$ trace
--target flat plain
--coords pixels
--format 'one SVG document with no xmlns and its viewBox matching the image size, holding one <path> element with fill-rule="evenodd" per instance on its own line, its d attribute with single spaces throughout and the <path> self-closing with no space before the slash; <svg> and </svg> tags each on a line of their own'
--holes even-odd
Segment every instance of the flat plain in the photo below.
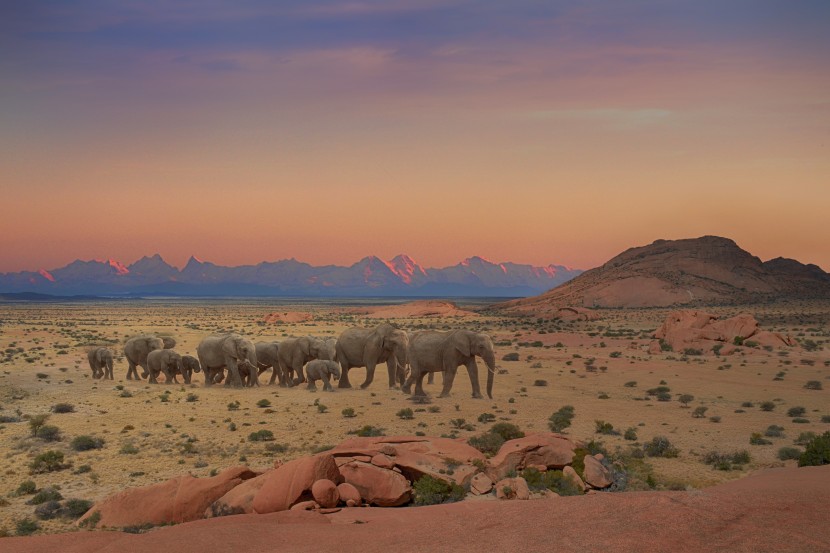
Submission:
<svg viewBox="0 0 830 553">
<path fill-rule="evenodd" d="M 679 451 L 677 458 L 641 458 L 625 483 L 628 490 L 698 488 L 741 477 L 763 468 L 795 465 L 795 461 L 778 459 L 781 447 L 796 447 L 805 433 L 830 431 L 830 302 L 803 302 L 706 308 L 721 317 L 750 312 L 764 329 L 788 334 L 800 341 L 802 347 L 771 349 L 744 347 L 730 356 L 692 355 L 677 352 L 647 353 L 654 332 L 665 319 L 670 309 L 598 309 L 598 320 L 566 322 L 561 320 L 496 316 L 486 314 L 396 318 L 394 308 L 383 311 L 390 321 L 407 330 L 464 328 L 489 333 L 496 345 L 497 368 L 492 399 L 472 399 L 466 371 L 460 370 L 449 398 L 438 398 L 441 376 L 425 388 L 432 398 L 428 405 L 415 404 L 399 390 L 387 389 L 385 365 L 380 367 L 370 388 L 338 389 L 333 393 L 267 385 L 268 374 L 261 375 L 262 386 L 250 388 L 204 387 L 199 373 L 189 385 L 126 380 L 127 365 L 120 347 L 128 336 L 150 332 L 174 336 L 177 352 L 193 354 L 200 339 L 216 331 L 235 331 L 255 341 L 306 335 L 334 337 L 350 326 L 373 326 L 382 321 L 362 313 L 361 305 L 377 302 L 295 302 L 260 300 L 125 300 L 75 303 L 9 303 L 0 305 L 0 448 L 4 461 L 0 479 L 0 531 L 13 534 L 16 521 L 34 515 L 29 495 L 16 493 L 22 482 L 33 480 L 37 488 L 57 487 L 63 497 L 96 501 L 125 488 L 149 485 L 187 472 L 200 477 L 240 463 L 259 469 L 335 445 L 366 424 L 382 428 L 386 435 L 423 433 L 468 438 L 484 432 L 492 423 L 478 421 L 484 413 L 515 424 L 525 432 L 547 431 L 549 415 L 567 404 L 574 407 L 575 417 L 564 433 L 575 440 L 601 442 L 605 449 L 623 458 L 656 436 L 665 436 Z M 85 355 L 92 345 L 109 345 L 116 354 L 115 381 L 93 380 Z M 747 450 L 751 460 L 731 470 L 717 470 L 702 461 L 708 452 L 730 453 Z M 66 469 L 31 475 L 30 466 L 37 455 L 52 450 L 62 452 Z M 32 436 L 29 420 L 49 414 L 44 424 L 58 428 L 53 440 Z M 104 440 L 102 448 L 76 452 L 70 445 L 74 438 L 85 435 Z M 67 531 L 75 527 L 65 519 L 40 521 L 43 532 Z M 273 433 L 274 441 L 249 441 L 249 434 L 265 428 Z M 366 369 L 352 369 L 351 382 L 361 383 Z M 759 433 L 768 444 L 750 445 L 751 434 Z M 71 404 L 70 413 L 52 412 L 57 404 Z M 399 418 L 398 411 L 411 408 L 415 418 Z M 307 316 L 273 317 L 274 313 L 311 313 Z M 652 391 L 661 386 L 669 389 L 660 398 Z M 782 427 L 771 436 L 764 436 L 773 425 Z M 354 417 L 342 415 L 351 407 Z"/>
</svg>

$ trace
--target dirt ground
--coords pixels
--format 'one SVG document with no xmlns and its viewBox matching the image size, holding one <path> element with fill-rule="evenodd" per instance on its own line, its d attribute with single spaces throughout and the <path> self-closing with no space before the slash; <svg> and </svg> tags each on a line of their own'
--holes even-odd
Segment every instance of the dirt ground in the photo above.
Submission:
<svg viewBox="0 0 830 553">
<path fill-rule="evenodd" d="M 175 336 L 177 352 L 193 354 L 201 338 L 219 330 L 233 330 L 255 341 L 303 335 L 336 336 L 349 326 L 375 326 L 380 321 L 322 302 L 291 304 L 266 300 L 127 300 L 90 303 L 0 304 L 0 446 L 4 461 L 0 482 L 0 532 L 13 534 L 17 520 L 34 517 L 29 495 L 15 493 L 22 481 L 33 480 L 38 488 L 59 487 L 62 497 L 98 500 L 125 488 L 155 483 L 186 472 L 199 477 L 241 462 L 259 469 L 336 444 L 364 425 L 380 426 L 387 434 L 476 435 L 490 427 L 477 418 L 487 412 L 528 432 L 548 430 L 547 418 L 563 405 L 573 405 L 576 417 L 565 433 L 576 440 L 600 440 L 609 451 L 635 449 L 655 436 L 665 436 L 680 450 L 677 458 L 648 458 L 655 489 L 699 488 L 746 475 L 763 468 L 795 465 L 778 459 L 779 448 L 794 445 L 802 433 L 830 431 L 830 375 L 830 303 L 795 303 L 708 309 L 725 317 L 744 312 L 755 315 L 763 329 L 788 333 L 809 347 L 771 350 L 744 348 L 729 357 L 687 356 L 675 351 L 650 356 L 645 349 L 670 310 L 602 310 L 598 321 L 565 323 L 561 321 L 480 316 L 391 320 L 408 330 L 465 328 L 489 333 L 496 344 L 497 368 L 493 399 L 472 399 L 466 371 L 460 370 L 450 398 L 438 398 L 440 379 L 425 388 L 433 396 L 430 405 L 415 405 L 401 391 L 386 389 L 386 366 L 381 366 L 370 388 L 310 392 L 302 386 L 288 389 L 264 385 L 254 389 L 204 388 L 199 374 L 190 385 L 128 381 L 121 346 L 127 337 L 148 331 Z M 85 352 L 93 344 L 110 345 L 116 353 L 115 381 L 92 380 Z M 752 459 L 742 470 L 720 471 L 701 462 L 707 451 L 728 453 L 747 449 Z M 73 405 L 73 413 L 51 413 L 45 424 L 59 428 L 59 441 L 32 437 L 28 418 L 49 412 L 59 402 Z M 63 452 L 67 469 L 30 475 L 32 459 L 49 449 Z M 286 311 L 312 312 L 312 320 L 290 323 L 265 323 L 266 314 Z M 69 443 L 80 434 L 104 439 L 104 448 L 76 453 Z M 770 445 L 750 445 L 750 434 L 763 433 L 771 424 L 783 427 L 782 437 L 769 437 Z M 74 527 L 65 520 L 40 521 L 42 532 L 66 531 Z M 273 431 L 274 442 L 250 442 L 248 435 L 261 428 Z M 662 385 L 670 388 L 671 400 L 658 401 L 646 391 Z M 619 435 L 596 434 L 597 420 L 611 423 Z M 406 406 L 415 410 L 415 419 L 403 420 L 395 414 Z M 474 424 L 475 430 L 457 430 L 451 419 Z M 352 369 L 352 382 L 361 383 L 365 369 Z M 680 393 L 695 396 L 686 407 L 678 401 Z M 823 390 L 804 388 L 807 381 L 820 381 Z M 801 417 L 787 416 L 792 407 L 804 407 Z M 696 407 L 707 407 L 704 417 L 691 417 Z M 626 429 L 635 429 L 637 440 L 624 439 Z M 770 412 L 759 407 L 765 400 L 775 404 Z M 519 361 L 502 360 L 508 353 L 518 353 Z M 341 415 L 345 408 L 355 409 L 354 418 Z"/>
</svg>

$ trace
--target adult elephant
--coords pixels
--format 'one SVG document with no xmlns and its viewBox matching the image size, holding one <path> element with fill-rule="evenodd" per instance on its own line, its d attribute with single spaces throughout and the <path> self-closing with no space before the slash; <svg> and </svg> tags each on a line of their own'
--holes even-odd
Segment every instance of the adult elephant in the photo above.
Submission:
<svg viewBox="0 0 830 553">
<path fill-rule="evenodd" d="M 348 373 L 349 369 L 356 367 L 366 367 L 366 379 L 360 387 L 364 389 L 372 383 L 377 364 L 385 362 L 388 369 L 389 387 L 393 389 L 399 384 L 404 384 L 405 367 L 407 360 L 408 337 L 406 332 L 396 328 L 388 323 L 383 323 L 372 329 L 362 328 L 351 328 L 344 331 L 337 340 L 337 360 L 341 366 L 341 375 L 338 388 L 348 388 L 352 386 L 349 380 Z"/>
<path fill-rule="evenodd" d="M 147 356 L 147 366 L 150 383 L 158 383 L 157 377 L 161 373 L 165 374 L 166 384 L 174 383 L 176 374 L 182 374 L 188 384 L 190 379 L 185 376 L 185 369 L 182 360 L 182 356 L 178 353 L 171 349 L 158 349 L 150 352 Z"/>
<path fill-rule="evenodd" d="M 142 370 L 141 378 L 146 378 L 148 375 L 147 362 L 147 356 L 151 351 L 163 349 L 171 349 L 175 347 L 176 343 L 175 339 L 168 337 L 161 337 L 154 335 L 144 335 L 129 338 L 124 346 L 124 353 L 128 363 L 127 380 L 131 379 L 140 380 L 136 367 L 140 366 Z"/>
<path fill-rule="evenodd" d="M 239 366 L 243 365 L 247 367 L 249 375 L 249 385 L 258 384 L 256 349 L 252 342 L 235 333 L 228 333 L 208 336 L 201 341 L 197 347 L 197 356 L 202 369 L 205 375 L 205 385 L 210 386 L 214 383 L 215 379 L 226 367 L 229 374 L 226 384 L 241 387 L 243 383 L 240 374 Z"/>
<path fill-rule="evenodd" d="M 296 338 L 292 338 L 281 341 L 278 348 L 278 359 L 282 374 L 280 385 L 292 386 L 306 381 L 303 371 L 304 365 L 314 359 L 334 360 L 336 353 L 334 343 L 310 336 Z M 292 375 L 296 373 L 296 379 Z"/>
<path fill-rule="evenodd" d="M 92 376 L 95 380 L 100 378 L 113 380 L 113 354 L 111 350 L 105 347 L 92 348 L 88 352 L 88 359 L 89 365 L 92 371 Z"/>
<path fill-rule="evenodd" d="M 255 343 L 255 348 L 258 366 L 258 375 L 259 375 L 271 368 L 273 372 L 268 384 L 274 384 L 275 380 L 279 378 L 280 385 L 284 385 L 284 377 L 279 365 L 278 353 L 279 343 L 275 341 L 263 341 Z"/>
<path fill-rule="evenodd" d="M 423 387 L 423 378 L 428 373 L 443 372 L 443 388 L 439 397 L 449 396 L 458 367 L 464 365 L 467 369 L 471 381 L 473 398 L 482 398 L 478 376 L 478 367 L 475 360 L 476 356 L 481 357 L 488 368 L 487 385 L 487 396 L 492 399 L 492 389 L 495 371 L 495 357 L 492 340 L 488 335 L 465 330 L 458 330 L 446 332 L 428 330 L 414 333 L 409 343 L 408 354 L 411 373 L 403 387 L 405 393 L 410 393 L 412 382 L 416 383 L 415 396 L 426 396 Z"/>
</svg>

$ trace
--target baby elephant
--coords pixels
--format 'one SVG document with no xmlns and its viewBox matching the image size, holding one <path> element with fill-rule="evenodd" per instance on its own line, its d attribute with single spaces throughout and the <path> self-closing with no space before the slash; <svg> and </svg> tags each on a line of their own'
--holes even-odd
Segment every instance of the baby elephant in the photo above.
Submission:
<svg viewBox="0 0 830 553">
<path fill-rule="evenodd" d="M 88 353 L 88 359 L 90 367 L 92 371 L 92 377 L 95 379 L 103 378 L 113 380 L 113 354 L 111 350 L 105 347 L 92 348 Z"/>
<path fill-rule="evenodd" d="M 308 382 L 308 390 L 312 391 L 316 391 L 315 380 L 323 380 L 323 390 L 333 392 L 334 390 L 331 385 L 330 380 L 331 376 L 339 380 L 341 374 L 339 364 L 334 360 L 311 360 L 306 366 L 306 375 Z"/>
</svg>

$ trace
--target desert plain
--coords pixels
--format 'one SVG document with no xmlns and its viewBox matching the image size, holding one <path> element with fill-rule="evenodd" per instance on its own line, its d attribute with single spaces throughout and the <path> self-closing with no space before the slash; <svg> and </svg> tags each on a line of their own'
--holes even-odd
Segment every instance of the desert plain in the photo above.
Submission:
<svg viewBox="0 0 830 553">
<path fill-rule="evenodd" d="M 12 535 L 20 519 L 35 519 L 29 495 L 16 492 L 22 483 L 32 479 L 38 489 L 56 487 L 63 497 L 98 501 L 121 490 L 157 483 L 188 472 L 200 478 L 242 463 L 259 470 L 334 446 L 365 425 L 381 428 L 386 435 L 452 436 L 466 439 L 487 431 L 493 420 L 513 423 L 526 433 L 547 431 L 550 414 L 569 404 L 576 415 L 563 433 L 571 439 L 599 444 L 627 475 L 609 493 L 657 490 L 694 490 L 741 478 L 767 468 L 797 465 L 795 459 L 782 460 L 778 452 L 785 447 L 802 448 L 806 434 L 830 431 L 830 301 L 801 301 L 705 308 L 722 318 L 749 312 L 764 329 L 795 337 L 800 346 L 775 348 L 741 347 L 728 356 L 670 351 L 648 353 L 655 332 L 671 309 L 595 309 L 593 321 L 501 316 L 482 301 L 441 304 L 436 309 L 420 310 L 404 304 L 350 301 L 160 299 L 54 303 L 7 303 L 0 305 L 0 447 L 4 459 L 0 480 L 0 533 Z M 372 386 L 328 392 L 266 385 L 270 372 L 260 376 L 261 386 L 248 388 L 204 387 L 200 373 L 188 385 L 128 380 L 121 346 L 128 336 L 151 332 L 175 337 L 177 352 L 192 354 L 201 338 L 218 331 L 235 331 L 255 341 L 306 335 L 337 337 L 346 327 L 375 325 L 386 320 L 406 330 L 463 328 L 488 333 L 496 345 L 497 370 L 492 399 L 471 399 L 470 381 L 462 367 L 449 397 L 439 399 L 441 376 L 425 388 L 431 399 L 427 404 L 414 403 L 399 390 L 386 387 L 386 366 L 380 365 Z M 114 381 L 93 379 L 85 355 L 92 345 L 108 345 L 116 354 Z M 63 453 L 66 469 L 33 475 L 29 467 L 36 456 L 52 449 Z M 679 455 L 669 458 L 632 455 L 655 436 L 667 437 Z M 748 451 L 750 461 L 721 470 L 703 462 L 708 452 L 732 453 Z M 59 429 L 51 441 L 31 435 L 29 419 L 48 414 L 45 424 Z M 41 534 L 78 530 L 69 519 L 39 520 Z M 74 452 L 70 441 L 82 434 L 103 440 L 103 448 Z M 249 434 L 265 428 L 273 433 L 274 441 L 249 441 Z M 349 373 L 353 384 L 361 383 L 366 369 L 356 368 Z M 767 444 L 751 445 L 751 434 L 759 433 Z M 53 412 L 59 403 L 73 406 L 68 413 Z M 398 412 L 412 408 L 414 418 L 400 418 Z M 783 428 L 765 436 L 773 425 Z M 653 389 L 663 386 L 660 400 Z"/>
</svg>

